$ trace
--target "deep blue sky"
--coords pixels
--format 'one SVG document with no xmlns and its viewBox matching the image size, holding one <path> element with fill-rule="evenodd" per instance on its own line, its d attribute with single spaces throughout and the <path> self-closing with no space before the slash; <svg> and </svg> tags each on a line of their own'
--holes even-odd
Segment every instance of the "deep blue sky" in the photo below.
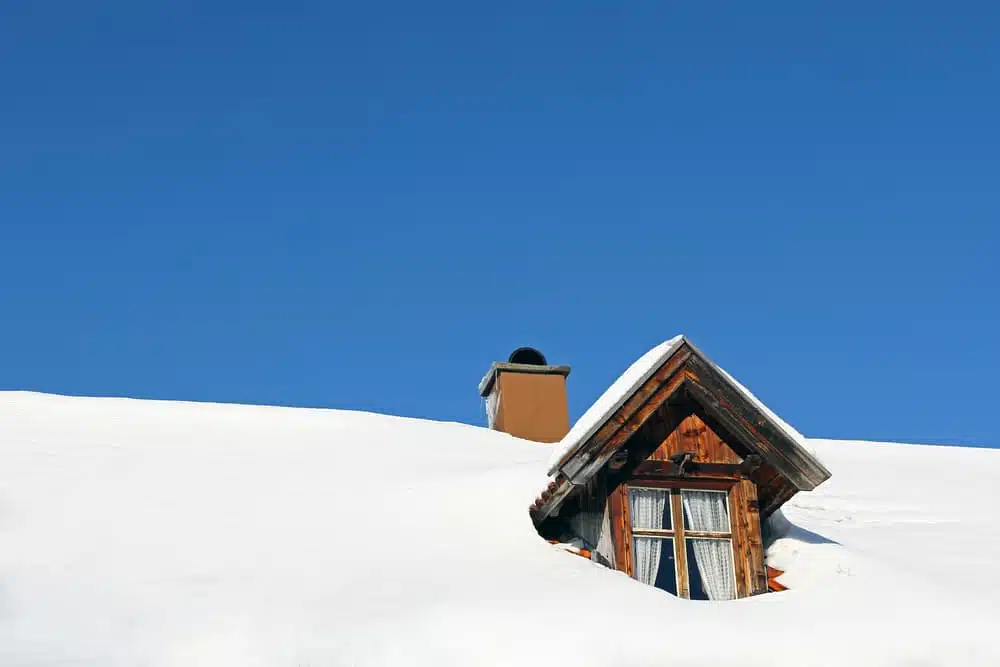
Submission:
<svg viewBox="0 0 1000 667">
<path fill-rule="evenodd" d="M 476 384 L 491 362 L 522 343 L 539 346 L 552 362 L 570 364 L 571 411 L 576 417 L 639 353 L 681 331 L 789 421 L 812 436 L 999 445 L 1000 319 L 1000 6 L 996 3 L 613 2 L 422 3 L 98 2 L 3 2 L 0 25 L 0 388 L 69 393 L 341 407 L 481 423 Z"/>
</svg>

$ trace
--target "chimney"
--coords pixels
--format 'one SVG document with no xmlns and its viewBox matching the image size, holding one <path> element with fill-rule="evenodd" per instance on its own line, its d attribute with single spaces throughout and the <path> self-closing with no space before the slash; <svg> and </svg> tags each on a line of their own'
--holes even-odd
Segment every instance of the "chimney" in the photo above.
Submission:
<svg viewBox="0 0 1000 667">
<path fill-rule="evenodd" d="M 566 379 L 570 371 L 570 366 L 550 366 L 540 351 L 524 346 L 514 351 L 506 362 L 495 362 L 479 384 L 480 395 L 486 399 L 489 427 L 521 438 L 542 442 L 558 442 L 569 430 L 569 421 Z"/>
</svg>

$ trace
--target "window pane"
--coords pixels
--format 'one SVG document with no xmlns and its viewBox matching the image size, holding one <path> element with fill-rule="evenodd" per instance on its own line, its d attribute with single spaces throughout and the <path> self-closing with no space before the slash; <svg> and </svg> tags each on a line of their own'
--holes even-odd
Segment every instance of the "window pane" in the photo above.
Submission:
<svg viewBox="0 0 1000 667">
<path fill-rule="evenodd" d="M 673 538 L 633 537 L 633 576 L 638 580 L 676 595 L 677 593 Z"/>
<path fill-rule="evenodd" d="M 681 492 L 684 510 L 684 525 L 687 530 L 702 531 L 723 532 L 727 533 L 731 531 L 726 498 L 727 494 L 722 492 L 689 491 L 685 490 Z"/>
<path fill-rule="evenodd" d="M 629 488 L 629 502 L 631 518 L 631 525 L 633 529 L 664 529 L 668 530 L 672 528 L 670 511 L 669 492 L 662 490 L 643 488 Z"/>
<path fill-rule="evenodd" d="M 690 598 L 694 600 L 730 600 L 736 597 L 731 540 L 726 539 L 686 539 L 686 549 L 689 578 Z"/>
</svg>

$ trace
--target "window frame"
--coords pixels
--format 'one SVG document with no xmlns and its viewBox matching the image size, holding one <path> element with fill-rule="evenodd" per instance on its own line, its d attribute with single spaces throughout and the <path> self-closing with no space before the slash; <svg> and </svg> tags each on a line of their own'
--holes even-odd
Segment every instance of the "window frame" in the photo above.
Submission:
<svg viewBox="0 0 1000 667">
<path fill-rule="evenodd" d="M 634 577 L 634 563 L 631 553 L 634 537 L 670 539 L 674 549 L 675 578 L 677 597 L 690 600 L 690 569 L 687 562 L 687 539 L 706 539 L 727 540 L 730 546 L 732 574 L 737 599 L 739 597 L 736 559 L 734 517 L 732 511 L 731 490 L 740 480 L 670 480 L 635 478 L 623 483 L 623 537 L 630 552 L 627 575 Z M 683 491 L 716 492 L 724 495 L 729 526 L 729 531 L 695 531 L 686 528 L 682 497 Z M 629 491 L 633 488 L 668 492 L 671 521 L 671 529 L 633 529 L 632 524 Z"/>
</svg>

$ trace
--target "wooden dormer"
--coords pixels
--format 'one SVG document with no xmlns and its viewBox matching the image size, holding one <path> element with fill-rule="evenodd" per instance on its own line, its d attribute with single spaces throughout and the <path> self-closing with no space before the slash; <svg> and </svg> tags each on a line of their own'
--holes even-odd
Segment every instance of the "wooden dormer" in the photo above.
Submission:
<svg viewBox="0 0 1000 667">
<path fill-rule="evenodd" d="M 613 386 L 584 417 L 561 444 L 560 455 L 550 471 L 553 481 L 531 508 L 531 515 L 543 536 L 581 538 L 591 549 L 594 560 L 687 599 L 731 599 L 767 592 L 768 582 L 760 523 L 797 492 L 810 490 L 831 475 L 804 447 L 803 439 L 681 336 L 653 350 L 622 377 L 631 381 L 627 386 Z"/>
</svg>

